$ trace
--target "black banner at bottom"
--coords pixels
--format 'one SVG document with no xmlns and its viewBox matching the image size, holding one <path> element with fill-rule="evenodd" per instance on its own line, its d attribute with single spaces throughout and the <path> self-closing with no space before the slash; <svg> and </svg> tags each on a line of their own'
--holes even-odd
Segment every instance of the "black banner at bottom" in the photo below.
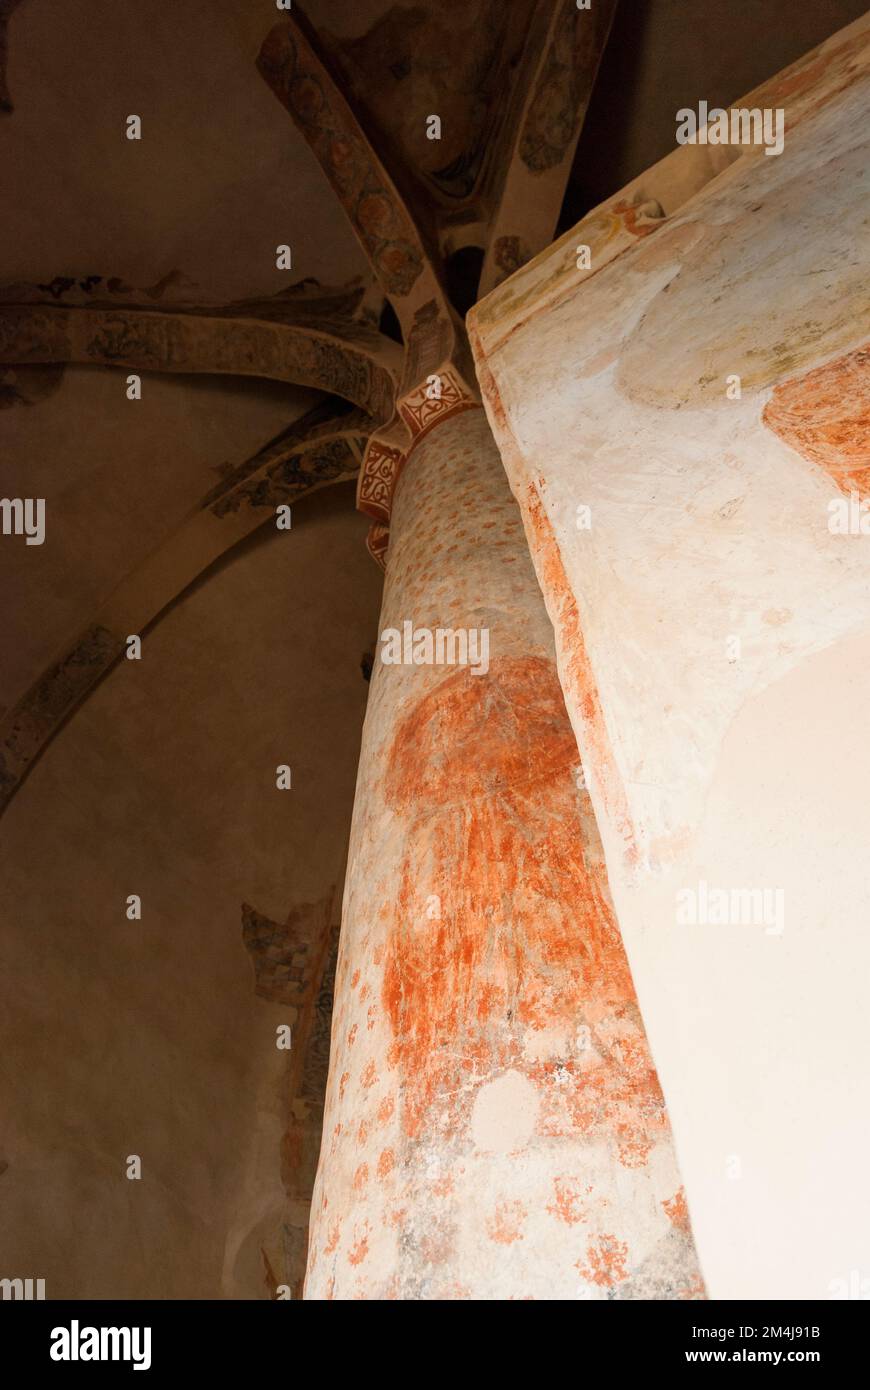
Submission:
<svg viewBox="0 0 870 1390">
<path fill-rule="evenodd" d="M 188 1371 L 226 1373 L 289 1369 L 298 1365 L 299 1338 L 324 1326 L 310 1323 L 310 1315 L 292 1302 L 224 1302 L 4 1301 L 0 1303 L 0 1330 L 6 1365 L 22 1372 L 94 1375 L 101 1369 L 158 1376 Z M 559 1336 L 592 1351 L 597 1342 L 618 1375 L 634 1367 L 667 1372 L 676 1367 L 743 1366 L 810 1366 L 828 1373 L 849 1368 L 860 1372 L 868 1316 L 861 1300 L 838 1302 L 582 1302 L 574 1305 L 569 1326 L 562 1325 Z M 495 1347 L 508 1352 L 523 1328 L 513 1320 L 509 1334 L 499 1343 L 484 1337 L 491 1354 Z M 439 1324 L 437 1347 L 445 1329 Z"/>
</svg>

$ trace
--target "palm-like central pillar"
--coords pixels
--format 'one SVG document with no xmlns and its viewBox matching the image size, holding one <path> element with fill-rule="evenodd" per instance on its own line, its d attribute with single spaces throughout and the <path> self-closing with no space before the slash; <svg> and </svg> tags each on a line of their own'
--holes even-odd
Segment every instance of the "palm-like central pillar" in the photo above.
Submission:
<svg viewBox="0 0 870 1390">
<path fill-rule="evenodd" d="M 344 903 L 323 1146 L 313 1205 L 307 1298 L 678 1298 L 703 1296 L 664 1107 L 609 896 L 601 850 L 555 668 L 553 640 L 513 498 L 483 412 L 478 407 L 450 417 L 423 436 L 404 467 L 394 502 L 379 651 L 364 730 Z M 441 654 L 469 662 L 438 661 L 438 629 L 453 631 Z"/>
<path fill-rule="evenodd" d="M 396 315 L 405 347 L 394 418 L 372 432 L 360 472 L 357 504 L 375 520 L 369 547 L 387 566 L 380 646 L 363 739 L 344 904 L 324 1136 L 313 1204 L 307 1298 L 704 1297 L 665 1112 L 610 901 L 600 846 L 555 668 L 552 633 L 499 455 L 482 410 L 465 331 L 444 289 L 449 256 L 465 235 L 483 245 L 481 284 L 490 287 L 552 236 L 584 108 L 613 8 L 600 4 L 593 20 L 569 3 L 532 5 L 525 52 L 479 195 L 443 219 L 418 182 L 413 215 L 397 188 L 414 184 L 412 170 L 394 180 L 336 83 L 317 37 L 298 12 L 270 32 L 259 58 L 260 71 L 317 154 Z"/>
</svg>

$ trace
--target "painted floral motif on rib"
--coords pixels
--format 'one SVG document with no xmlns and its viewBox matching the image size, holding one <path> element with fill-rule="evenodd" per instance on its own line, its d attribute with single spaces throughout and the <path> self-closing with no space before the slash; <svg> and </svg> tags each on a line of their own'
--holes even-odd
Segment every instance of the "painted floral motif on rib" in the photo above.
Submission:
<svg viewBox="0 0 870 1390">
<path fill-rule="evenodd" d="M 438 421 L 459 410 L 475 406 L 476 402 L 468 395 L 456 377 L 449 370 L 437 374 L 437 389 L 430 380 L 423 383 L 401 401 L 399 407 L 400 413 L 414 436 L 421 436 Z"/>
<path fill-rule="evenodd" d="M 56 727 L 71 712 L 92 686 L 114 663 L 124 646 L 124 642 L 102 626 L 94 626 L 85 633 L 67 654 L 44 674 L 10 713 L 0 733 L 0 807 L 6 804 Z"/>
<path fill-rule="evenodd" d="M 358 509 L 378 521 L 388 523 L 390 518 L 393 492 L 403 457 L 401 451 L 372 438 L 364 455 L 357 501 Z"/>
<path fill-rule="evenodd" d="M 559 164 L 567 155 L 575 138 L 588 102 L 597 67 L 597 58 L 610 21 L 611 9 L 606 5 L 598 5 L 595 11 L 578 11 L 574 4 L 567 0 L 563 21 L 556 26 L 545 60 L 541 68 L 520 144 L 520 155 L 527 168 L 536 173 L 543 173 Z"/>
<path fill-rule="evenodd" d="M 366 547 L 373 560 L 384 570 L 386 569 L 386 559 L 389 542 L 389 527 L 375 522 L 369 529 L 366 540 Z"/>
<path fill-rule="evenodd" d="M 273 509 L 279 505 L 290 502 L 315 487 L 337 480 L 343 476 L 352 477 L 358 470 L 359 454 L 348 439 L 326 440 L 321 445 L 292 453 L 275 461 L 258 474 L 244 481 L 213 503 L 211 511 L 218 518 L 237 513 L 242 507 Z M 354 441 L 357 451 L 362 441 Z"/>
<path fill-rule="evenodd" d="M 416 241 L 414 228 L 355 125 L 352 117 L 326 80 L 314 55 L 288 25 L 277 25 L 266 38 L 258 59 L 259 71 L 278 98 L 295 119 L 335 189 L 386 291 L 400 299 L 408 296 L 423 270 L 423 259 Z"/>
</svg>

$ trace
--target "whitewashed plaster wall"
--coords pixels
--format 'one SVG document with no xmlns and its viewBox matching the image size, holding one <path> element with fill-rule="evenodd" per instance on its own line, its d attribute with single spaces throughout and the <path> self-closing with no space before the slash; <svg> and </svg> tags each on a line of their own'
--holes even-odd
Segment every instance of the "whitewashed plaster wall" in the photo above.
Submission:
<svg viewBox="0 0 870 1390">
<path fill-rule="evenodd" d="M 614 899 L 673 1126 L 703 1270 L 712 1298 L 870 1297 L 870 1210 L 867 1187 L 870 936 L 870 751 L 863 727 L 870 702 L 870 534 L 831 534 L 829 504 L 865 493 L 870 480 L 867 123 L 868 21 L 848 28 L 741 103 L 786 109 L 784 154 L 768 158 L 759 147 L 711 151 L 724 170 L 672 217 L 638 213 L 636 192 L 595 213 L 472 312 L 471 328 L 490 419 L 519 502 L 556 636 L 560 673 L 601 829 Z M 676 895 L 705 881 L 710 888 L 783 889 L 782 916 L 754 925 L 680 925 Z M 592 245 L 592 270 L 575 270 L 576 244 Z M 669 159 L 694 161 L 709 152 L 688 147 Z M 740 376 L 741 398 L 728 399 L 726 377 Z"/>
</svg>

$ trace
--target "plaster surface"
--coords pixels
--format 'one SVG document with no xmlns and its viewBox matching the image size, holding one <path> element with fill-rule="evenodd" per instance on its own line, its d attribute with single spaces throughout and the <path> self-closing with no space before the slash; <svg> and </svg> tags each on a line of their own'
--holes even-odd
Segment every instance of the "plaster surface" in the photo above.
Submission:
<svg viewBox="0 0 870 1390">
<path fill-rule="evenodd" d="M 306 1298 L 507 1299 L 697 1298 L 704 1297 L 666 1115 L 612 911 L 601 850 L 555 668 L 552 636 L 512 499 L 483 412 L 477 407 L 439 423 L 416 444 L 398 484 L 381 624 L 382 648 L 391 629 L 487 631 L 487 666 L 376 663 L 360 759 L 342 924 L 323 1146 L 313 1206 Z"/>
<path fill-rule="evenodd" d="M 187 0 L 182 6 L 147 0 L 124 6 L 109 0 L 73 0 L 59 7 L 50 0 L 27 0 L 10 18 L 8 77 L 15 113 L 0 125 L 0 157 L 10 183 L 8 244 L 4 248 L 3 280 L 52 279 L 58 275 L 117 275 L 133 286 L 183 285 L 203 296 L 230 299 L 285 289 L 289 275 L 276 267 L 276 246 L 288 243 L 300 272 L 334 284 L 366 269 L 349 228 L 331 215 L 330 193 L 303 139 L 290 129 L 255 71 L 255 58 L 264 34 L 277 15 L 274 3 L 252 6 L 243 0 Z M 142 141 L 127 141 L 124 126 L 129 113 L 142 117 Z"/>
<path fill-rule="evenodd" d="M 47 751 L 0 822 L 0 911 L 4 992 L 0 1108 L 5 1118 L 0 1155 L 0 1251 L 4 1273 L 45 1277 L 47 1298 L 274 1298 L 267 1275 L 293 1281 L 288 1232 L 308 1217 L 291 1152 L 283 1154 L 297 1053 L 276 1050 L 276 1026 L 295 1021 L 295 1010 L 255 994 L 255 978 L 241 932 L 241 904 L 248 900 L 281 923 L 293 906 L 327 897 L 341 880 L 366 687 L 358 664 L 374 633 L 381 580 L 363 548 L 365 524 L 353 509 L 353 487 L 340 486 L 297 504 L 292 533 L 261 533 L 182 599 L 145 638 L 141 662 L 120 661 Z M 276 790 L 275 766 L 292 765 L 292 791 Z M 124 908 L 131 892 L 141 896 L 142 920 L 129 921 Z M 124 1176 L 129 1154 L 142 1157 L 141 1181 Z M 330 596 L 322 594 L 319 566 L 331 555 Z"/>
<path fill-rule="evenodd" d="M 870 461 L 866 353 L 870 322 L 867 223 L 868 22 L 858 22 L 741 103 L 786 108 L 786 143 L 780 158 L 746 147 L 686 205 L 573 279 L 565 258 L 542 256 L 526 276 L 546 289 L 546 303 L 493 298 L 472 314 L 475 349 L 490 417 L 524 520 L 556 637 L 560 676 L 589 780 L 619 918 L 675 1130 L 704 1271 L 712 1297 L 831 1297 L 867 1264 L 870 1234 L 862 1158 L 868 1143 L 867 1016 L 859 995 L 868 971 L 868 754 L 853 722 L 867 699 L 870 626 L 869 536 L 829 529 L 833 509 L 862 488 Z M 691 924 L 677 914 L 688 890 L 698 904 L 707 889 L 769 894 L 764 909 Z M 512 332 L 498 321 L 502 301 L 513 316 Z"/>
</svg>

